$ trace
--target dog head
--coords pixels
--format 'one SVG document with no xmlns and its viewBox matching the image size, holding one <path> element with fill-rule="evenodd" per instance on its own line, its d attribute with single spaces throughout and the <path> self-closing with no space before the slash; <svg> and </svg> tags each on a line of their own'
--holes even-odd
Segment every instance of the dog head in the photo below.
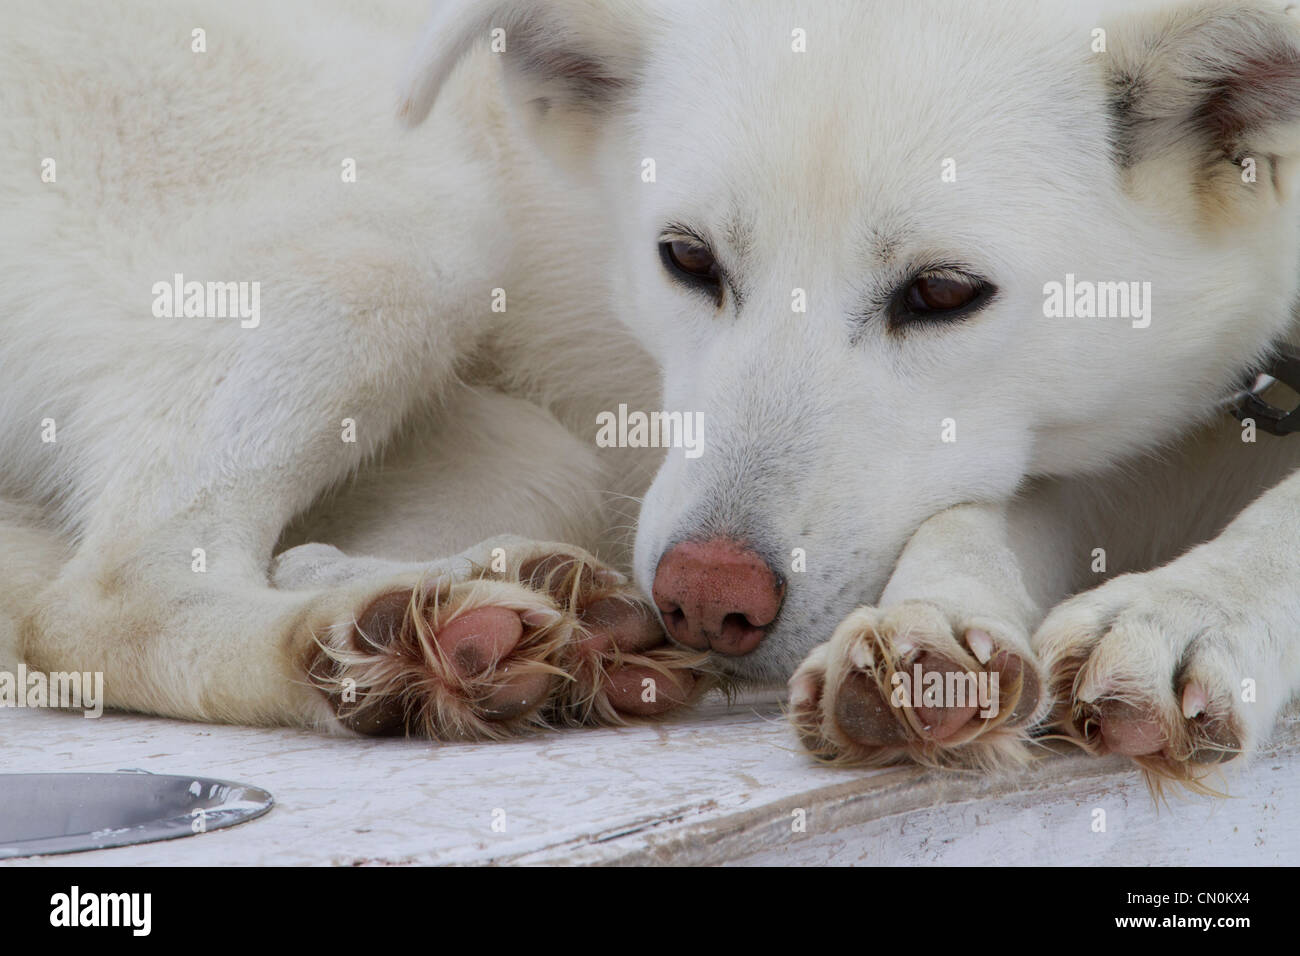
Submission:
<svg viewBox="0 0 1300 956">
<path fill-rule="evenodd" d="M 1296 291 L 1296 174 L 1300 151 L 1300 46 L 1295 18 L 1267 0 L 1179 4 L 1134 12 L 1068 2 L 684 0 L 485 0 L 448 6 L 427 35 L 403 112 L 418 121 L 455 62 L 471 44 L 497 42 L 519 114 L 571 180 L 600 192 L 615 237 L 607 266 L 610 301 L 662 367 L 664 410 L 703 422 L 698 448 L 672 448 L 645 501 L 636 540 L 635 571 L 679 642 L 715 651 L 720 665 L 741 679 L 782 680 L 853 606 L 876 601 L 905 542 L 924 519 L 959 502 L 1007 499 L 1032 477 L 1082 474 L 1155 449 L 1208 416 L 1244 370 L 1285 330 Z"/>
</svg>

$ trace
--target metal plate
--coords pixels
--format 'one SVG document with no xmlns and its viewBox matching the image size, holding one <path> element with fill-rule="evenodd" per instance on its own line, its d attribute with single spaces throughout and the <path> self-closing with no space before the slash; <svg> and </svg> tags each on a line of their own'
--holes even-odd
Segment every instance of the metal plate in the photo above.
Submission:
<svg viewBox="0 0 1300 956">
<path fill-rule="evenodd" d="M 160 775 L 131 771 L 115 773 L 0 774 L 0 859 L 85 851 L 178 838 L 232 826 L 259 817 L 271 809 L 274 800 L 265 790 L 241 784 L 199 777 Z"/>
</svg>

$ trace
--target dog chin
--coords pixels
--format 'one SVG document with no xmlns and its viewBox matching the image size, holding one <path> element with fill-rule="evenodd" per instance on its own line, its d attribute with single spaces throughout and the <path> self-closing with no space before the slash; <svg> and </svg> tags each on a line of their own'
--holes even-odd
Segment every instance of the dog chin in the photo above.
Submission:
<svg viewBox="0 0 1300 956">
<path fill-rule="evenodd" d="M 793 668 L 785 666 L 776 660 L 755 659 L 756 655 L 750 655 L 743 658 L 729 657 L 715 653 L 710 655 L 709 665 L 726 691 L 752 690 L 782 686 L 786 683 Z"/>
<path fill-rule="evenodd" d="M 754 689 L 784 685 L 810 649 L 797 639 L 795 630 L 782 628 L 768 635 L 764 640 L 764 646 L 750 654 L 742 656 L 731 656 L 713 652 L 709 658 L 710 669 L 720 678 L 724 685 L 731 685 L 733 689 Z"/>
</svg>

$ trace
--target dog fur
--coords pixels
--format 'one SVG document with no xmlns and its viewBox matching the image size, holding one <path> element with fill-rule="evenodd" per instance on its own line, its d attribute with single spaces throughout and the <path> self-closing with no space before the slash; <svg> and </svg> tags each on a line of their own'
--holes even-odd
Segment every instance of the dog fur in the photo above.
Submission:
<svg viewBox="0 0 1300 956">
<path fill-rule="evenodd" d="M 479 737 L 562 720 L 615 720 L 640 712 L 634 688 L 650 674 L 678 704 L 704 687 L 695 670 L 739 682 L 791 681 L 791 714 L 808 749 L 831 760 L 992 766 L 1022 762 L 1045 727 L 1197 787 L 1214 764 L 1255 750 L 1300 685 L 1300 440 L 1244 437 L 1223 401 L 1292 329 L 1297 288 L 1300 26 L 1271 0 L 1150 4 L 598 0 L 451 0 L 424 30 L 393 116 L 391 69 L 416 35 L 422 5 L 181 4 L 129 16 L 102 2 L 26 11 L 3 40 L 0 143 L 10 170 L 57 160 L 57 182 L 6 176 L 0 229 L 2 609 L 12 651 L 36 668 L 105 671 L 109 705 L 192 719 Z M 710 535 L 744 540 L 783 575 L 782 613 L 752 655 L 705 660 L 664 644 L 650 611 L 612 569 L 624 565 L 645 594 L 668 547 Z M 898 673 L 915 661 L 1004 677 L 1001 715 L 936 731 L 920 710 L 879 706 Z M 595 447 L 595 416 L 622 405 L 704 412 L 708 436 L 702 457 Z M 991 302 L 965 320 L 891 326 L 886 303 L 913 275 L 940 267 L 979 273 L 998 288 Z M 148 290 L 174 276 L 261 282 L 263 322 L 154 318 Z M 1151 283 L 1152 322 L 1044 318 L 1044 285 L 1067 277 Z M 450 671 L 437 637 L 459 617 L 489 607 L 518 614 L 520 638 L 469 677 Z M 720 303 L 673 283 L 654 252 L 663 235 L 684 229 L 708 244 L 727 271 Z M 631 556 L 621 533 L 643 497 Z M 340 181 L 344 159 L 356 159 L 357 182 Z"/>
</svg>

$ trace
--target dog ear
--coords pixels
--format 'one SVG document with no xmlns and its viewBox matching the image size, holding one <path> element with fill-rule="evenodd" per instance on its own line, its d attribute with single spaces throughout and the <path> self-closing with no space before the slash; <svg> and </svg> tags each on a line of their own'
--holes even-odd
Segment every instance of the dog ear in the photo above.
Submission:
<svg viewBox="0 0 1300 956">
<path fill-rule="evenodd" d="M 1201 214 L 1211 222 L 1226 223 L 1290 197 L 1300 160 L 1300 20 L 1295 9 L 1266 0 L 1228 0 L 1180 6 L 1155 14 L 1133 15 L 1108 31 L 1108 52 L 1100 55 L 1106 75 L 1114 121 L 1117 159 L 1135 186 L 1162 192 L 1159 180 L 1173 178 L 1192 190 Z"/>
<path fill-rule="evenodd" d="M 443 5 L 426 29 L 410 69 L 399 116 L 412 127 L 425 119 L 454 68 L 478 43 L 501 57 L 511 97 L 526 109 L 529 121 L 543 138 L 579 139 L 630 90 L 639 73 L 650 14 L 640 0 L 451 0 Z"/>
</svg>

